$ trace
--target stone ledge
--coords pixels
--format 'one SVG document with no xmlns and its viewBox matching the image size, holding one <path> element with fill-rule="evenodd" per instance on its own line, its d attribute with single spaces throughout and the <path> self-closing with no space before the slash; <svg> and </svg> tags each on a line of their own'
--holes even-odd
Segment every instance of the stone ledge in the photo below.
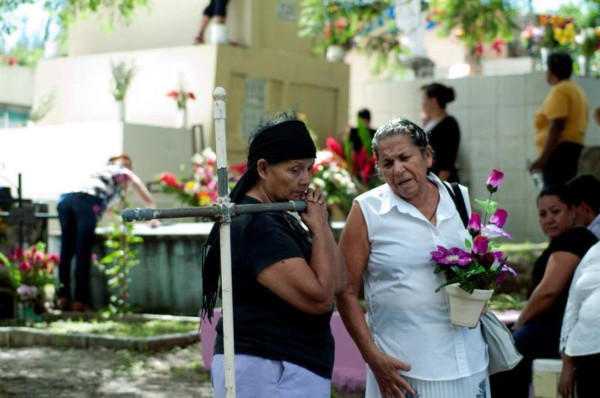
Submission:
<svg viewBox="0 0 600 398">
<path fill-rule="evenodd" d="M 150 351 L 158 351 L 170 349 L 177 346 L 182 347 L 198 343 L 198 334 L 196 331 L 185 333 L 170 334 L 145 338 L 119 337 L 109 335 L 93 334 L 66 334 L 50 332 L 28 327 L 0 327 L 0 347 L 9 348 L 35 346 L 67 347 L 78 348 L 92 348 L 101 347 L 113 349 L 124 349 L 143 352 Z"/>
<path fill-rule="evenodd" d="M 143 352 L 151 352 L 171 349 L 177 346 L 185 347 L 199 342 L 199 331 L 194 331 L 183 333 L 177 333 L 148 337 L 121 337 L 103 334 L 93 334 L 85 333 L 69 334 L 52 332 L 29 327 L 0 327 L 0 347 L 8 348 L 17 347 L 40 346 L 84 348 L 91 348 L 102 347 L 112 349 L 124 349 Z M 127 314 L 114 318 L 128 322 L 141 322 L 151 320 L 172 320 L 186 322 L 199 322 L 197 317 L 147 314 Z M 81 319 L 90 320 L 97 319 L 97 314 L 92 313 L 52 311 L 43 315 L 44 321 L 49 321 L 65 319 Z"/>
</svg>

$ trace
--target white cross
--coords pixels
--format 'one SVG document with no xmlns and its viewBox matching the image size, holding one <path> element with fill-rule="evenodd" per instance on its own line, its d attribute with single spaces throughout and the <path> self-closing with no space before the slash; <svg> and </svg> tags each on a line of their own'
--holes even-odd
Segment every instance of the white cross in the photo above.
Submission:
<svg viewBox="0 0 600 398">
<path fill-rule="evenodd" d="M 238 205 L 230 201 L 228 184 L 227 167 L 227 155 L 225 123 L 226 119 L 226 110 L 225 103 L 226 93 L 224 88 L 218 87 L 213 90 L 213 115 L 215 128 L 218 188 L 218 199 L 215 205 L 208 207 L 162 209 L 125 209 L 122 213 L 123 219 L 128 222 L 146 220 L 168 218 L 195 217 L 211 217 L 220 220 L 220 242 L 223 328 L 225 368 L 225 379 L 226 397 L 235 398 L 234 336 L 233 319 L 231 251 L 230 224 L 233 216 L 243 213 L 254 213 L 270 211 L 292 211 L 299 212 L 307 209 L 304 201 L 292 201 L 285 203 L 256 204 Z"/>
</svg>

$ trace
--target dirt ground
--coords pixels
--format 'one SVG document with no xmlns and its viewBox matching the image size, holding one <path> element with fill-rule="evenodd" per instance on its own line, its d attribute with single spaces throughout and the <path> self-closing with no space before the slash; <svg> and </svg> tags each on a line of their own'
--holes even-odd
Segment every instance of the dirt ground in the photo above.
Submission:
<svg viewBox="0 0 600 398">
<path fill-rule="evenodd" d="M 131 398 L 194 397 L 203 398 L 213 397 L 209 374 L 203 371 L 200 344 L 195 344 L 186 348 L 157 353 L 131 353 L 125 350 L 96 349 L 90 350 L 37 347 L 0 349 L 0 397 L 21 398 L 98 398 L 102 397 Z"/>
<path fill-rule="evenodd" d="M 85 349 L 37 347 L 0 349 L 0 397 L 7 398 L 168 398 L 208 398 L 213 396 L 209 373 L 203 370 L 200 344 L 195 344 L 182 349 L 178 348 L 167 352 L 151 353 L 133 353 L 126 350 L 96 349 Z M 365 396 L 360 392 L 333 392 L 332 398 L 356 398 Z"/>
</svg>

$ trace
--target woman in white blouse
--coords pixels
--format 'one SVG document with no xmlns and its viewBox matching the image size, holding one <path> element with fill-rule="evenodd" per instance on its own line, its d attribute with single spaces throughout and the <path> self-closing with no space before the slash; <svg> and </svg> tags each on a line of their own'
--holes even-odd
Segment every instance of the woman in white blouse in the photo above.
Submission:
<svg viewBox="0 0 600 398">
<path fill-rule="evenodd" d="M 578 398 L 598 397 L 597 375 L 600 368 L 600 243 L 596 243 L 586 254 L 581 261 L 575 272 L 570 289 L 562 326 L 560 347 L 563 364 L 559 384 L 559 391 L 563 398 L 573 397 L 573 388 L 576 384 Z"/>
<path fill-rule="evenodd" d="M 439 398 L 490 397 L 487 369 L 488 363 L 485 344 L 479 326 L 472 329 L 451 325 L 448 301 L 444 292 L 435 293 L 435 288 L 443 283 L 443 275 L 435 274 L 429 253 L 439 245 L 448 247 L 461 246 L 468 236 L 452 198 L 438 177 L 428 171 L 432 164 L 433 157 L 426 133 L 415 124 L 405 119 L 395 119 L 378 128 L 372 144 L 379 171 L 386 183 L 363 194 L 355 199 L 340 239 L 340 247 L 348 268 L 348 283 L 345 291 L 337 298 L 337 306 L 347 329 L 357 345 L 368 366 L 367 373 L 366 397 L 406 397 Z M 359 295 L 363 282 L 367 311 L 366 320 L 359 302 Z M 469 210 L 468 189 L 460 187 Z"/>
</svg>

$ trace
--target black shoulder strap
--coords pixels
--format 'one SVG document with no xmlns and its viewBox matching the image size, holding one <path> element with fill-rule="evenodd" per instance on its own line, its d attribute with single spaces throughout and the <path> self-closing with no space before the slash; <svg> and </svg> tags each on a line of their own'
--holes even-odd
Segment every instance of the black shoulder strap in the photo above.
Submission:
<svg viewBox="0 0 600 398">
<path fill-rule="evenodd" d="M 469 219 L 467 210 L 463 196 L 459 186 L 456 182 L 451 183 L 443 182 L 444 186 L 445 186 L 454 202 L 456 208 L 462 220 L 465 227 L 466 228 L 468 224 L 468 219 Z"/>
</svg>

